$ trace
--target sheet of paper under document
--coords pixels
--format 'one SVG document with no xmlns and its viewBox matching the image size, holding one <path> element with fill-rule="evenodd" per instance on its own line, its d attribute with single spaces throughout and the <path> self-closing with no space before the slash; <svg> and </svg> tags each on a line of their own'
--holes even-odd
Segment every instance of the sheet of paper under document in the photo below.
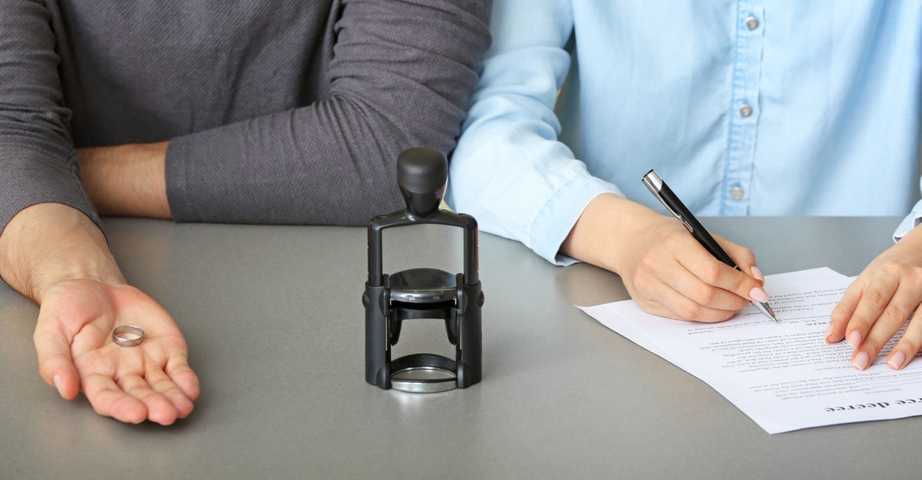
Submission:
<svg viewBox="0 0 922 480">
<path fill-rule="evenodd" d="M 922 414 L 922 360 L 916 359 L 901 371 L 894 371 L 885 365 L 885 358 L 902 333 L 888 344 L 868 369 L 859 372 L 850 362 L 852 350 L 845 342 L 831 345 L 824 342 L 824 333 L 829 323 L 829 316 L 852 280 L 828 268 L 766 276 L 765 288 L 772 297 L 771 303 L 780 322 L 775 323 L 750 305 L 730 320 L 715 324 L 685 322 L 651 315 L 644 312 L 631 300 L 590 307 L 579 307 L 602 324 L 701 379 L 729 400 L 770 434 L 836 424 L 900 418 Z"/>
</svg>

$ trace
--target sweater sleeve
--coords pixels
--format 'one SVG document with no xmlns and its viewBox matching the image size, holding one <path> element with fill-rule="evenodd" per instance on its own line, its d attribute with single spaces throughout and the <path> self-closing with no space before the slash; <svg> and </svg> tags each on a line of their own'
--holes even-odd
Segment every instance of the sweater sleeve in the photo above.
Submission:
<svg viewBox="0 0 922 480">
<path fill-rule="evenodd" d="M 337 38 L 329 71 L 330 87 L 326 97 L 308 106 L 238 122 L 173 139 L 166 155 L 167 194 L 174 220 L 255 223 L 363 224 L 375 215 L 395 210 L 402 205 L 396 182 L 395 162 L 398 152 L 410 146 L 429 146 L 447 153 L 453 150 L 477 76 L 480 58 L 489 46 L 489 18 L 492 0 L 343 0 L 334 29 Z"/>
<path fill-rule="evenodd" d="M 40 0 L 0 0 L 0 107 L 0 233 L 18 212 L 27 207 L 41 203 L 61 203 L 72 207 L 84 213 L 99 226 L 99 220 L 81 184 L 75 152 L 68 131 L 70 112 L 64 105 L 58 72 L 59 58 L 55 52 L 55 37 L 51 27 L 51 14 Z"/>
</svg>

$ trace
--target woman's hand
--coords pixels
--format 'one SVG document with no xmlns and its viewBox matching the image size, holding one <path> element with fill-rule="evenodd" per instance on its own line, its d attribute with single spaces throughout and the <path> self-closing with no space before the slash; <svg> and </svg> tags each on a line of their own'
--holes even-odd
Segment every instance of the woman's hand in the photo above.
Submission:
<svg viewBox="0 0 922 480">
<path fill-rule="evenodd" d="M 167 312 L 152 299 L 134 287 L 83 279 L 62 281 L 51 286 L 44 293 L 34 337 L 41 375 L 45 382 L 54 386 L 65 399 L 72 400 L 82 390 L 98 414 L 131 423 L 140 423 L 146 419 L 164 425 L 172 424 L 176 419 L 188 417 L 199 394 L 199 380 L 188 364 L 186 343 L 176 324 Z M 142 344 L 132 347 L 121 347 L 112 341 L 112 329 L 122 325 L 137 325 L 145 334 Z"/>
<path fill-rule="evenodd" d="M 730 318 L 752 301 L 766 302 L 769 297 L 762 288 L 763 276 L 755 265 L 755 258 L 750 250 L 715 235 L 717 241 L 739 267 L 741 271 L 735 270 L 716 259 L 674 218 L 661 215 L 645 207 L 617 196 L 606 194 L 596 198 L 585 210 L 562 248 L 563 253 L 618 273 L 635 302 L 648 313 L 679 319 L 706 322 L 720 322 Z"/>
<path fill-rule="evenodd" d="M 860 370 L 867 369 L 884 347 L 901 329 L 909 317 L 913 316 L 903 335 L 887 357 L 887 365 L 896 370 L 904 368 L 919 350 L 922 343 L 922 316 L 920 306 L 922 302 L 922 229 L 916 228 L 870 263 L 851 285 L 831 315 L 831 324 L 826 333 L 826 342 L 835 343 L 845 339 L 855 350 L 852 356 L 852 364 Z"/>
</svg>

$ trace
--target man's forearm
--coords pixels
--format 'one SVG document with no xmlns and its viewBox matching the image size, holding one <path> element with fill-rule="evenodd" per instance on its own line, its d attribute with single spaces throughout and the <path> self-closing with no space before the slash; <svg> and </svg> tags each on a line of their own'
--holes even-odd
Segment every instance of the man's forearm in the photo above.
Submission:
<svg viewBox="0 0 922 480">
<path fill-rule="evenodd" d="M 130 144 L 115 146 L 78 149 L 77 154 L 84 186 L 91 200 L 101 215 L 118 215 L 157 218 L 171 218 L 166 192 L 165 165 L 166 153 L 169 141 L 149 144 Z"/>
<path fill-rule="evenodd" d="M 47 287 L 64 280 L 75 279 L 93 279 L 108 283 L 124 283 L 124 278 L 108 248 L 104 235 L 86 215 L 68 206 L 55 203 L 45 203 L 31 206 L 21 211 L 10 221 L 0 236 L 0 275 L 11 287 L 40 304 Z"/>
</svg>

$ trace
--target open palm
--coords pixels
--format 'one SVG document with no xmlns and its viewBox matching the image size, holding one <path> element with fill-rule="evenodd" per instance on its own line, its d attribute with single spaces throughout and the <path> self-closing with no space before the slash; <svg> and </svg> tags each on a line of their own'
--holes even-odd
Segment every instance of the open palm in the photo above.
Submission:
<svg viewBox="0 0 922 480">
<path fill-rule="evenodd" d="M 178 327 L 166 310 L 137 288 L 83 279 L 64 281 L 51 286 L 44 295 L 34 337 L 41 375 L 47 383 L 54 385 L 65 399 L 73 399 L 82 390 L 97 413 L 130 423 L 139 423 L 147 419 L 166 426 L 190 414 L 199 392 L 198 378 L 188 365 L 186 343 Z M 114 343 L 111 336 L 114 328 L 121 325 L 135 325 L 143 329 L 145 336 L 142 344 L 132 347 L 122 347 Z"/>
</svg>

